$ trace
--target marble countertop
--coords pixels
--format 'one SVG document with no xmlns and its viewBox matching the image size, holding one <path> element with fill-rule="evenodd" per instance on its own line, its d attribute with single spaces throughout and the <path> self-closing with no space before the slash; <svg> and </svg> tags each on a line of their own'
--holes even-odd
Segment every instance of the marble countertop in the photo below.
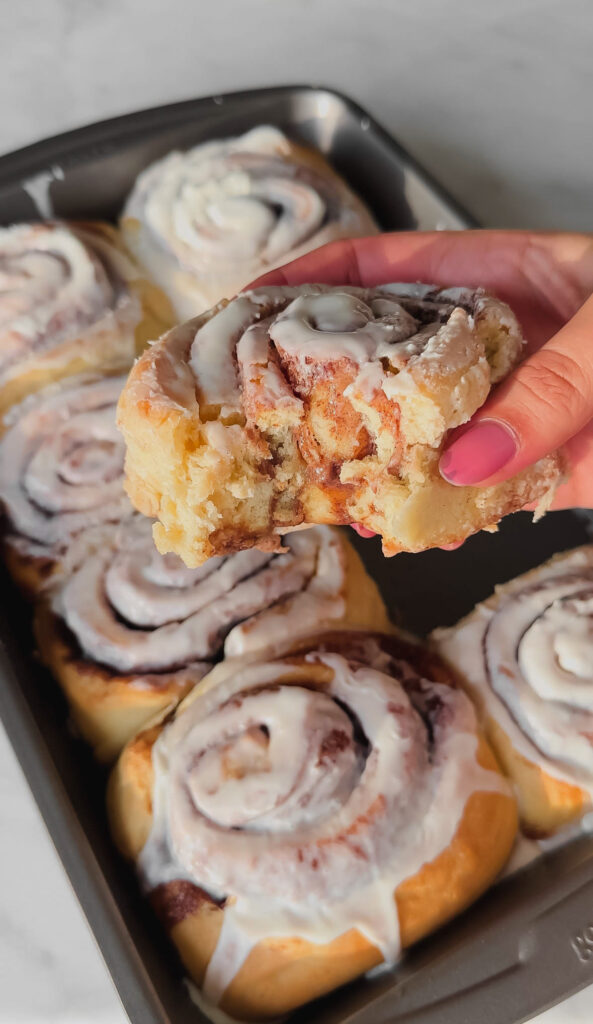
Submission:
<svg viewBox="0 0 593 1024">
<path fill-rule="evenodd" d="M 593 13 L 589 0 L 531 0 L 482 3 L 471 0 L 366 0 L 364 6 L 355 0 L 215 0 L 29 0 L 19 5 L 3 3 L 5 25 L 1 34 L 0 93 L 4 98 L 0 127 L 0 150 L 4 152 L 71 127 L 156 104 L 253 86 L 294 82 L 317 82 L 342 89 L 363 104 L 486 225 L 592 230 L 593 106 Z M 0 949 L 0 1024 L 124 1024 L 126 1018 L 4 734 L 0 732 Z M 593 989 L 583 992 L 538 1018 L 539 1024 L 588 1024 L 593 1018 Z"/>
</svg>

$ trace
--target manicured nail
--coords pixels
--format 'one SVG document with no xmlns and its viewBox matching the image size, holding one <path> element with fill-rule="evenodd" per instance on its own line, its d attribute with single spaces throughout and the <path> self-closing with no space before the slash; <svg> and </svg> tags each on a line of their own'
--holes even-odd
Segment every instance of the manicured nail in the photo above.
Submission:
<svg viewBox="0 0 593 1024">
<path fill-rule="evenodd" d="M 499 421 L 484 419 L 472 426 L 454 442 L 441 457 L 439 466 L 440 472 L 444 479 L 453 484 L 460 486 L 470 486 L 478 484 L 500 470 L 512 460 L 518 449 L 517 441 L 511 429 Z"/>
<path fill-rule="evenodd" d="M 372 537 L 376 535 L 374 531 L 370 530 L 358 523 L 353 523 L 355 524 L 351 524 L 353 529 L 357 534 L 363 538 L 368 538 Z"/>
</svg>

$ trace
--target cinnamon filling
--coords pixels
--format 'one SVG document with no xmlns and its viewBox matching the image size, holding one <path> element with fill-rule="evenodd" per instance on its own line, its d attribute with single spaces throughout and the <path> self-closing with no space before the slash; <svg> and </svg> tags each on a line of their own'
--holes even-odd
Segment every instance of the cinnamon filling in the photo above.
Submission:
<svg viewBox="0 0 593 1024">
<path fill-rule="evenodd" d="M 178 879 L 170 882 L 163 883 L 152 890 L 149 897 L 152 907 L 164 926 L 169 931 L 189 916 L 197 912 L 205 906 L 222 909 L 227 901 L 215 899 L 203 889 L 186 880 Z"/>
</svg>

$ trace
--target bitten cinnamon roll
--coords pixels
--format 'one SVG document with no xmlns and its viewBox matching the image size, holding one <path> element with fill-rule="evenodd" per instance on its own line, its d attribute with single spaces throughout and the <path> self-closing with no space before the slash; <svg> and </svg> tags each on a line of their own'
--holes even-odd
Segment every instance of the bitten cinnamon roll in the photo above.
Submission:
<svg viewBox="0 0 593 1024">
<path fill-rule="evenodd" d="M 48 386 L 13 408 L 5 419 L 6 431 L 0 439 L 0 501 L 5 517 L 4 555 L 12 575 L 23 590 L 30 595 L 37 593 L 62 559 L 76 536 L 89 529 L 130 516 L 133 511 L 123 489 L 124 444 L 115 422 L 116 403 L 126 378 L 122 376 L 100 378 L 89 375 L 79 375 Z"/>
<path fill-rule="evenodd" d="M 173 152 L 140 174 L 125 209 L 120 225 L 127 244 L 140 263 L 171 297 L 181 320 L 197 315 L 224 298 L 228 298 L 265 271 L 335 239 L 374 234 L 378 230 L 368 210 L 318 153 L 290 142 L 278 129 L 263 125 L 239 137 L 202 143 L 185 153 Z"/>
<path fill-rule="evenodd" d="M 507 305 L 480 291 L 395 284 L 369 289 L 307 285 L 300 288 L 270 287 L 244 293 L 231 302 L 172 330 L 136 363 L 120 401 L 119 422 L 127 443 L 127 490 L 137 509 L 159 520 L 154 536 L 160 551 L 177 551 L 188 565 L 198 565 L 208 557 L 248 547 L 279 548 L 284 529 L 306 523 L 361 524 L 382 536 L 385 555 L 454 543 L 481 529 L 493 529 L 502 516 L 550 493 L 559 475 L 559 458 L 551 455 L 509 481 L 493 487 L 455 487 L 439 476 L 438 463 L 447 430 L 467 421 L 520 358 L 523 342 L 516 319 Z"/>
<path fill-rule="evenodd" d="M 389 629 L 389 620 L 377 589 L 352 548 L 338 532 L 325 527 L 290 535 L 284 552 L 276 555 L 253 549 L 227 557 L 213 559 L 198 569 L 187 569 L 176 555 L 160 556 L 155 549 L 149 521 L 137 515 L 119 526 L 90 534 L 84 557 L 78 557 L 71 572 L 65 571 L 37 612 L 36 631 L 40 653 L 65 691 L 81 733 L 101 760 L 112 760 L 127 740 L 157 712 L 177 702 L 220 656 L 250 658 L 256 651 L 281 649 L 298 636 L 311 635 L 328 624 Z"/>
<path fill-rule="evenodd" d="M 466 682 L 471 694 L 482 708 L 486 730 L 504 768 L 515 784 L 524 830 L 535 837 L 548 835 L 578 818 L 590 807 L 593 789 L 593 545 L 555 557 L 551 561 L 497 589 L 495 594 L 455 627 L 434 633 L 436 648 Z"/>
<path fill-rule="evenodd" d="M 147 342 L 157 337 L 174 322 L 168 301 L 158 288 L 147 283 L 126 252 L 115 229 L 104 223 L 50 223 L 17 224 L 0 230 L 0 413 L 25 396 L 53 380 L 88 370 L 111 372 L 128 368 Z"/>
<path fill-rule="evenodd" d="M 191 692 L 172 716 L 142 733 L 125 748 L 110 780 L 108 803 L 113 835 L 124 854 L 135 861 L 143 884 L 188 969 L 209 1002 L 242 1020 L 281 1015 L 383 962 L 394 964 L 402 950 L 459 912 L 491 883 L 509 855 L 516 832 L 515 800 L 477 726 L 472 704 L 462 692 L 440 681 L 442 670 L 408 644 L 365 636 L 349 639 L 343 633 L 306 646 L 290 657 L 248 665 L 221 664 Z"/>
</svg>

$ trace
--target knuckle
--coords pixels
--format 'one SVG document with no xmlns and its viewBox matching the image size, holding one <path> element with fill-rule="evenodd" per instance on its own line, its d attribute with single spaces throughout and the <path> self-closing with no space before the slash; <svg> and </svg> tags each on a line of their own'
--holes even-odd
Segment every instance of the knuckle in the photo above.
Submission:
<svg viewBox="0 0 593 1024">
<path fill-rule="evenodd" d="M 357 250 L 352 241 L 348 239 L 343 244 L 342 253 L 344 257 L 346 266 L 346 275 L 349 284 L 356 285 L 360 284 L 360 269 Z"/>
<path fill-rule="evenodd" d="M 526 362 L 519 370 L 518 381 L 524 394 L 526 404 L 531 408 L 542 406 L 547 410 L 553 411 L 556 417 L 560 412 L 571 416 L 578 416 L 586 409 L 590 414 L 593 403 L 593 380 L 588 368 L 566 353 L 551 349 L 542 349 L 536 359 Z"/>
</svg>

